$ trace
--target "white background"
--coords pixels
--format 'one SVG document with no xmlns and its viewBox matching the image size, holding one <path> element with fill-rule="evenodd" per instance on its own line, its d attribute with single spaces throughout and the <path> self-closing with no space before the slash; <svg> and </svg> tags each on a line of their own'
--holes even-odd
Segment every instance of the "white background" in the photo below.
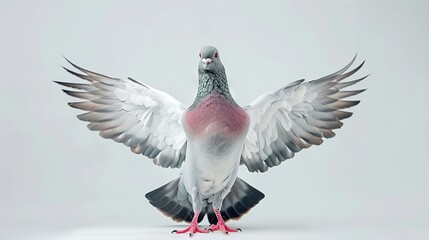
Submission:
<svg viewBox="0 0 429 240">
<path fill-rule="evenodd" d="M 312 239 L 429 239 L 429 140 L 428 75 L 429 9 L 427 1 L 159 1 L 4 1 L 0 3 L 0 142 L 0 239 L 146 239 L 165 238 L 184 239 L 188 237 L 169 235 L 170 230 L 185 226 L 174 223 L 151 206 L 144 197 L 145 193 L 175 178 L 180 172 L 155 166 L 150 159 L 132 153 L 124 146 L 100 137 L 74 117 L 80 112 L 66 105 L 70 100 L 52 80 L 73 81 L 78 80 L 60 67 L 69 66 L 63 56 L 86 68 L 116 77 L 132 77 L 170 94 L 187 105 L 191 104 L 196 92 L 198 51 L 203 45 L 213 45 L 218 48 L 228 76 L 232 93 L 238 103 L 244 106 L 261 94 L 275 90 L 299 78 L 314 79 L 340 69 L 358 52 L 357 62 L 368 60 L 356 77 L 373 74 L 355 87 L 369 89 L 355 98 L 362 100 L 335 138 L 327 140 L 323 145 L 302 151 L 293 159 L 263 174 L 250 174 L 243 166 L 238 175 L 266 194 L 266 198 L 239 221 L 230 223 L 245 230 L 229 238 Z M 196 238 L 221 237 L 220 232 Z"/>
</svg>

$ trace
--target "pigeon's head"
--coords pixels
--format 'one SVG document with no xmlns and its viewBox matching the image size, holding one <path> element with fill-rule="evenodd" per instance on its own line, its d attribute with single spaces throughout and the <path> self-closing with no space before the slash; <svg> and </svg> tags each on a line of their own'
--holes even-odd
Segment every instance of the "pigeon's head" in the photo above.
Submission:
<svg viewBox="0 0 429 240">
<path fill-rule="evenodd" d="M 220 58 L 218 50 L 214 47 L 210 46 L 207 46 L 202 48 L 199 54 L 199 61 L 200 59 L 198 70 L 201 73 L 214 73 L 222 71 L 224 71 L 224 67 L 220 60 Z"/>
</svg>

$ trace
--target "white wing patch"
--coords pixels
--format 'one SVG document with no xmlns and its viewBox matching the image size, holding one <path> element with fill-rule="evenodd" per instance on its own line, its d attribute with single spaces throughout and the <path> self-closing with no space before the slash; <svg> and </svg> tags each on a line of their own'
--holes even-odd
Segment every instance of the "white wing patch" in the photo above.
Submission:
<svg viewBox="0 0 429 240">
<path fill-rule="evenodd" d="M 346 73 L 347 69 L 354 63 L 355 57 L 346 67 L 337 72 L 313 81 L 307 82 L 300 80 L 294 82 L 274 92 L 260 96 L 249 105 L 245 107 L 251 119 L 250 128 L 245 141 L 240 163 L 246 165 L 249 171 L 263 172 L 274 166 L 278 166 L 282 161 L 292 158 L 296 152 L 308 147 L 321 144 L 324 138 L 329 138 L 336 135 L 332 130 L 342 126 L 341 120 L 350 117 L 352 113 L 339 110 L 357 105 L 360 101 L 350 101 L 341 99 L 360 93 L 365 90 L 344 91 L 340 90 L 362 80 L 368 76 L 353 81 L 345 82 L 340 82 L 355 73 L 363 66 L 364 62 L 356 68 Z"/>
<path fill-rule="evenodd" d="M 84 91 L 64 90 L 68 95 L 86 100 L 85 101 L 69 103 L 70 106 L 87 112 L 78 116 L 80 120 L 89 122 L 88 129 L 98 132 L 104 138 L 108 138 L 128 146 L 134 153 L 141 154 L 153 159 L 154 163 L 161 166 L 174 168 L 180 167 L 185 158 L 186 146 L 186 137 L 181 124 L 181 117 L 184 111 L 181 103 L 171 96 L 144 84 L 131 79 L 124 80 L 103 75 L 82 68 L 70 63 L 84 74 L 78 73 L 65 68 L 69 72 L 89 82 L 85 84 L 79 83 L 56 82 L 67 87 Z"/>
</svg>

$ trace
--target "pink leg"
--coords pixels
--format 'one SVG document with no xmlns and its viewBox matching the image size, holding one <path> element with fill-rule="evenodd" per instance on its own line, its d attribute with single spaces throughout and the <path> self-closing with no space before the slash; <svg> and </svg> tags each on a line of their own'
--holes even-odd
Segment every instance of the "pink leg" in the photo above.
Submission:
<svg viewBox="0 0 429 240">
<path fill-rule="evenodd" d="M 189 232 L 189 237 L 191 237 L 196 233 L 207 233 L 210 231 L 208 230 L 204 230 L 199 228 L 198 225 L 198 220 L 199 212 L 196 212 L 189 226 L 186 228 L 182 230 L 173 230 L 172 233 L 181 234 Z"/>
<path fill-rule="evenodd" d="M 214 224 L 210 226 L 208 230 L 211 231 L 220 231 L 223 233 L 228 235 L 229 232 L 236 232 L 240 231 L 241 233 L 241 229 L 239 228 L 235 229 L 228 227 L 223 219 L 219 210 L 220 209 L 214 209 L 215 214 L 218 220 L 217 224 L 215 226 Z"/>
</svg>

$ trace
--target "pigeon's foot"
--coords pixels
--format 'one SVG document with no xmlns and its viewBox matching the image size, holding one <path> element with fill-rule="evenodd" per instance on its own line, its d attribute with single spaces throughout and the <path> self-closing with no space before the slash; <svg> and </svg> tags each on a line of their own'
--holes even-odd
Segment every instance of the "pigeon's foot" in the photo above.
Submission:
<svg viewBox="0 0 429 240">
<path fill-rule="evenodd" d="M 172 233 L 180 234 L 189 233 L 189 237 L 191 237 L 196 233 L 207 233 L 210 231 L 206 229 L 202 229 L 198 227 L 198 219 L 199 211 L 197 214 L 196 212 L 193 218 L 193 219 L 188 227 L 184 229 L 180 230 L 173 230 Z"/>
<path fill-rule="evenodd" d="M 191 237 L 196 233 L 207 233 L 210 231 L 206 229 L 202 229 L 198 227 L 198 224 L 191 223 L 187 228 L 180 230 L 173 230 L 172 233 L 180 234 L 189 233 L 189 237 Z"/>
<path fill-rule="evenodd" d="M 218 209 L 214 209 L 214 211 L 217 217 L 218 221 L 216 225 L 214 224 L 213 224 L 206 230 L 211 231 L 220 231 L 228 236 L 229 232 L 236 232 L 240 231 L 241 233 L 241 229 L 240 228 L 236 228 L 238 229 L 228 227 L 223 219 L 219 210 Z"/>
<path fill-rule="evenodd" d="M 216 225 L 212 224 L 208 229 L 208 231 L 220 231 L 228 236 L 229 232 L 236 232 L 240 231 L 241 233 L 241 229 L 240 228 L 234 229 L 236 228 L 231 228 L 226 225 L 224 221 L 220 222 L 219 221 Z"/>
</svg>

